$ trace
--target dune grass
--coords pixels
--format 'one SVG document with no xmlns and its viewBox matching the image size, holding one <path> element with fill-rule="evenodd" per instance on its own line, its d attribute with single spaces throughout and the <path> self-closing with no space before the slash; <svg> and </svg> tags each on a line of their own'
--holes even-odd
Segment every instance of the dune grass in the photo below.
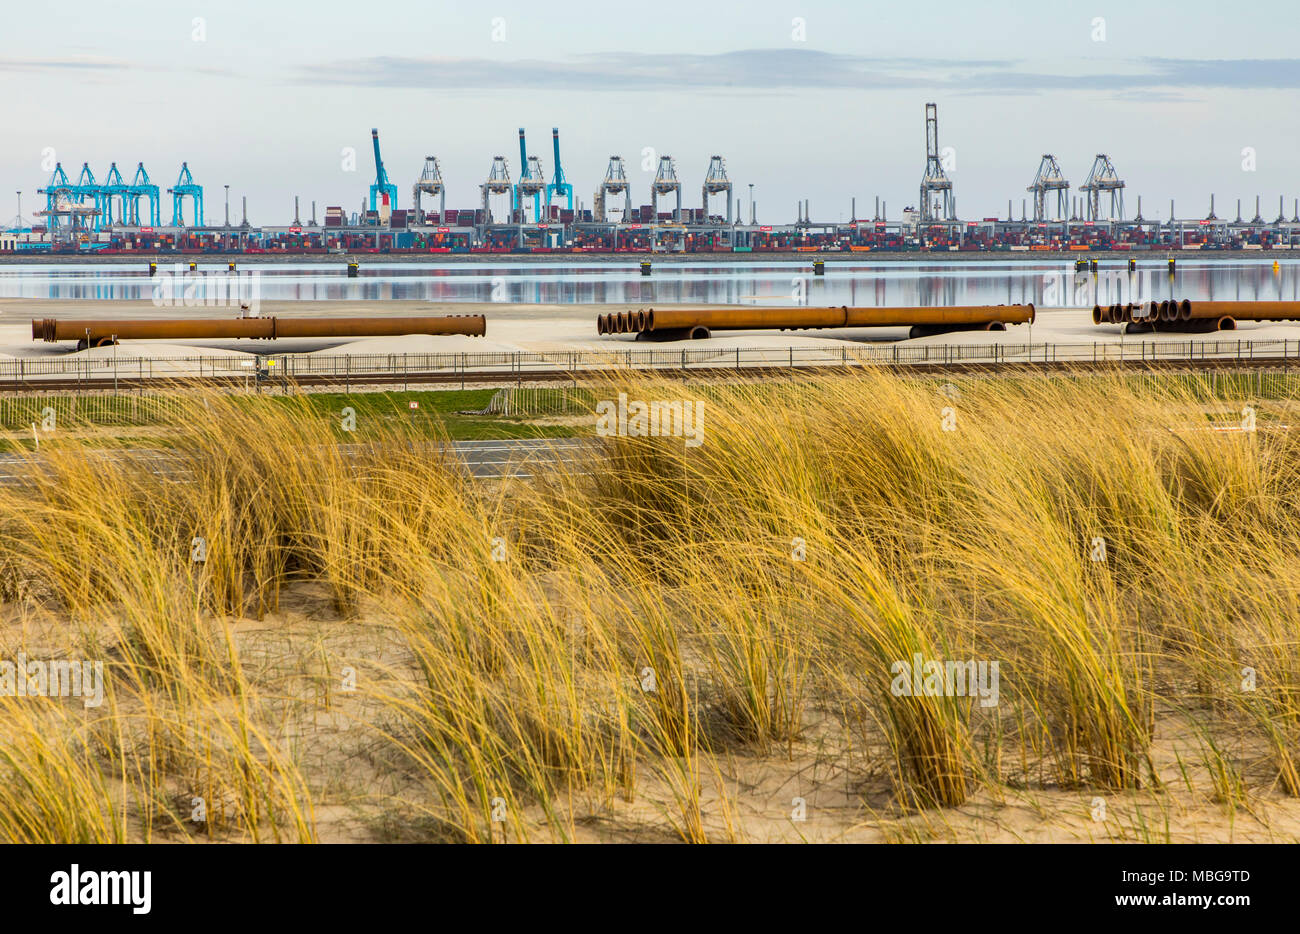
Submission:
<svg viewBox="0 0 1300 934">
<path fill-rule="evenodd" d="M 1172 379 L 961 380 L 958 393 L 926 380 L 871 374 L 828 374 L 797 383 L 698 387 L 644 380 L 613 387 L 633 399 L 706 400 L 699 447 L 675 437 L 600 437 L 580 462 L 509 481 L 474 481 L 428 440 L 446 429 L 362 407 L 354 432 L 312 398 L 199 395 L 167 416 L 169 460 L 162 470 L 132 443 L 44 436 L 28 484 L 0 486 L 0 656 L 101 660 L 106 679 L 104 704 L 88 708 L 77 698 L 0 697 L 0 839 L 61 841 L 186 840 L 311 841 L 334 836 L 487 842 L 588 839 L 597 826 L 695 842 L 753 839 L 758 811 L 785 827 L 786 803 L 755 799 L 744 777 L 755 769 L 800 771 L 810 756 L 836 761 L 856 824 L 881 827 L 887 816 L 933 820 L 973 801 L 1003 800 L 1007 794 L 1163 795 L 1175 784 L 1222 806 L 1225 819 L 1300 799 L 1300 434 L 1280 428 L 1292 400 L 1220 396 Z M 317 616 L 356 640 L 345 649 L 277 642 L 287 594 L 321 593 Z M 967 672 L 997 663 L 996 696 L 952 689 L 899 692 L 898 664 L 918 660 Z M 1176 769 L 1161 762 L 1158 749 L 1176 722 L 1189 726 Z M 1214 431 L 1241 426 L 1243 406 L 1258 408 L 1258 431 Z M 892 825 L 884 838 L 918 839 Z"/>
</svg>

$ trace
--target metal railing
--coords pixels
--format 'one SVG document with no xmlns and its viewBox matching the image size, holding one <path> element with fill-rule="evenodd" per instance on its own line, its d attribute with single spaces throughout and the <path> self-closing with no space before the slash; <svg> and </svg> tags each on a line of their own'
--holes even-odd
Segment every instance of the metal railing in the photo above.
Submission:
<svg viewBox="0 0 1300 934">
<path fill-rule="evenodd" d="M 24 429 L 32 425 L 56 424 L 66 427 L 84 425 L 107 426 L 124 426 L 181 420 L 192 407 L 180 394 L 130 393 L 121 394 L 91 393 L 80 394 L 0 395 L 0 430 Z"/>
<path fill-rule="evenodd" d="M 622 369 L 657 370 L 842 366 L 958 366 L 970 364 L 1240 361 L 1300 361 L 1300 340 L 1166 340 L 1023 344 L 1000 343 L 876 345 L 768 348 L 714 347 L 670 349 L 647 348 L 545 352 L 358 354 L 278 354 L 253 358 L 213 356 L 139 357 L 106 354 L 0 360 L 0 388 L 35 380 L 66 379 L 71 389 L 77 380 L 247 377 L 251 383 L 260 373 L 291 380 L 299 376 L 336 378 L 339 382 L 364 382 L 367 376 L 383 376 L 389 381 L 407 374 L 414 378 L 438 375 L 453 378 L 459 374 L 496 379 L 525 380 L 533 376 Z"/>
</svg>

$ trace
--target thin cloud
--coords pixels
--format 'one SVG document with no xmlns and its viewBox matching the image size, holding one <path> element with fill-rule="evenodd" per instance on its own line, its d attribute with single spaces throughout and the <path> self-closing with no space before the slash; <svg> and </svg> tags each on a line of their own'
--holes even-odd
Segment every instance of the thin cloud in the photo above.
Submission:
<svg viewBox="0 0 1300 934">
<path fill-rule="evenodd" d="M 1137 89 L 1122 91 L 1112 95 L 1111 99 L 1118 102 L 1131 103 L 1198 103 L 1202 100 L 1179 92 L 1156 89 Z"/>
<path fill-rule="evenodd" d="M 711 55 L 691 54 L 604 54 L 579 56 L 567 61 L 434 58 L 423 59 L 380 56 L 353 61 L 306 66 L 300 70 L 299 79 L 312 83 L 415 88 L 585 90 L 661 90 L 665 88 L 697 88 L 769 90 L 806 88 L 847 89 L 915 87 L 925 77 L 907 72 L 959 68 L 975 69 L 1011 66 L 1007 61 L 958 61 L 909 58 L 879 59 L 806 50 L 760 48 Z"/>
<path fill-rule="evenodd" d="M 90 59 L 12 59 L 0 58 L 0 71 L 18 71 L 27 72 L 73 70 L 125 70 L 135 67 L 126 62 L 110 60 Z"/>
<path fill-rule="evenodd" d="M 1023 95 L 1052 90 L 1131 92 L 1148 88 L 1174 93 L 1186 88 L 1300 89 L 1300 59 L 1219 60 L 1149 59 L 1138 63 L 1090 60 L 1077 62 L 1078 72 L 1034 70 L 1027 63 L 1005 60 L 959 60 L 916 58 L 875 58 L 801 49 L 754 49 L 715 54 L 678 54 L 612 53 L 578 56 L 564 60 L 497 60 L 478 58 L 419 58 L 383 56 L 302 66 L 296 80 L 316 84 L 467 90 L 535 89 L 541 90 L 616 91 L 695 89 L 771 91 L 805 89 L 856 90 L 912 88 L 942 90 L 955 93 Z"/>
</svg>

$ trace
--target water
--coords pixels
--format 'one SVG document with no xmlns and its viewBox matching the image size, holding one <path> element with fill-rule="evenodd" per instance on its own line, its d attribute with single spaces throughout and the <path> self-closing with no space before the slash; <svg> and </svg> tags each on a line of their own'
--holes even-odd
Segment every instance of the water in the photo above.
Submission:
<svg viewBox="0 0 1300 934">
<path fill-rule="evenodd" d="M 1165 261 L 1139 262 L 1136 274 L 1127 273 L 1125 258 L 1099 260 L 1099 273 L 1075 274 L 1072 262 L 1023 260 L 888 262 L 854 263 L 828 259 L 824 276 L 813 276 L 810 261 L 719 263 L 655 263 L 651 278 L 641 277 L 637 259 L 624 262 L 362 263 L 358 279 L 347 279 L 343 263 L 298 264 L 242 262 L 235 275 L 244 295 L 252 287 L 259 300 L 329 300 L 374 301 L 409 299 L 437 302 L 492 302 L 570 304 L 724 303 L 774 305 L 968 305 L 1032 302 L 1042 308 L 1176 297 L 1194 300 L 1300 300 L 1300 259 L 1282 258 L 1275 272 L 1272 257 L 1201 261 L 1179 258 L 1176 276 L 1171 282 Z M 88 263 L 0 265 L 0 298 L 152 300 L 166 278 L 187 275 L 184 264 L 159 263 L 159 279 L 150 279 L 145 261 L 128 265 Z M 222 295 L 232 279 L 224 264 L 199 264 L 193 295 Z M 177 306 L 190 282 L 173 280 Z"/>
</svg>

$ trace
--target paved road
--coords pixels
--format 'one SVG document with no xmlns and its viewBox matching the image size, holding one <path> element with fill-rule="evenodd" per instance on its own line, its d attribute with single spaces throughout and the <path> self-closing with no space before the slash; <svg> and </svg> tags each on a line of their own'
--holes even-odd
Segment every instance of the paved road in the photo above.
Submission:
<svg viewBox="0 0 1300 934">
<path fill-rule="evenodd" d="M 466 465 L 471 475 L 477 478 L 488 479 L 506 477 L 529 477 L 536 468 L 563 464 L 572 467 L 579 463 L 584 453 L 592 447 L 594 440 L 583 438 L 562 439 L 522 439 L 454 442 L 453 447 Z"/>
<path fill-rule="evenodd" d="M 517 439 L 452 442 L 452 448 L 471 476 L 479 479 L 530 478 L 538 468 L 561 465 L 574 466 L 580 462 L 584 451 L 589 450 L 594 441 L 583 438 Z M 22 483 L 28 474 L 30 455 L 7 453 L 0 455 L 0 483 Z M 169 474 L 171 465 L 166 450 L 135 448 L 128 453 L 147 462 L 151 471 L 163 475 Z M 99 452 L 88 452 L 93 456 Z"/>
</svg>

